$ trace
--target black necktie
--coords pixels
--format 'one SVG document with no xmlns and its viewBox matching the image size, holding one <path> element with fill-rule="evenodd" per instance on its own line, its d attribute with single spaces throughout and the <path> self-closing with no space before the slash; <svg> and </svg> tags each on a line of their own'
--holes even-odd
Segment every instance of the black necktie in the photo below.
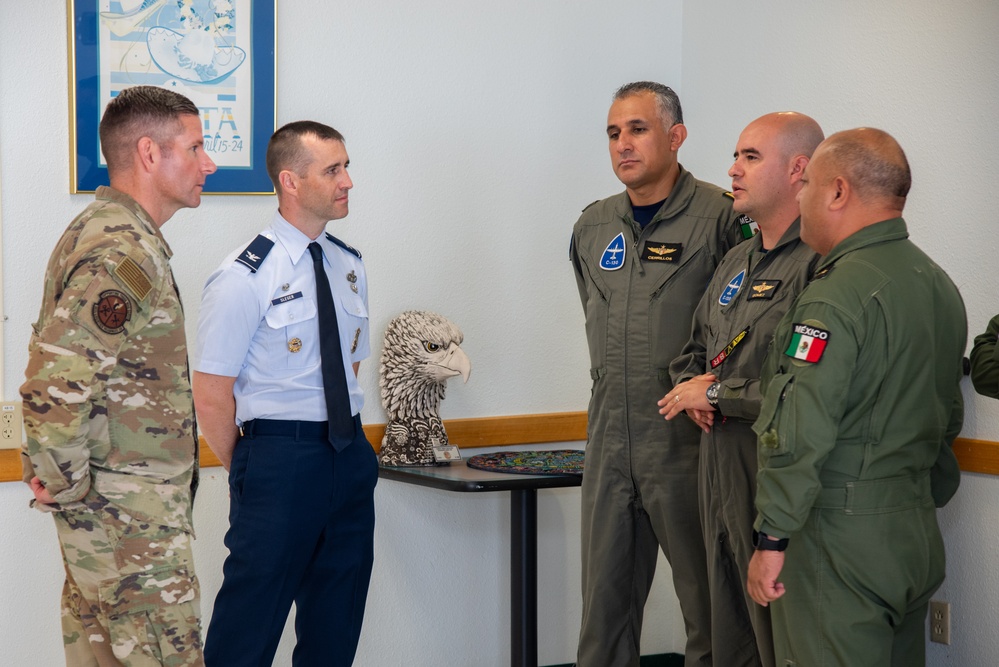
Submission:
<svg viewBox="0 0 999 667">
<path fill-rule="evenodd" d="M 354 440 L 354 422 L 351 409 L 341 346 L 336 312 L 328 279 L 323 264 L 322 248 L 314 242 L 309 244 L 308 248 L 313 260 L 316 283 L 322 376 L 329 423 L 329 441 L 337 451 L 341 451 Z"/>
</svg>

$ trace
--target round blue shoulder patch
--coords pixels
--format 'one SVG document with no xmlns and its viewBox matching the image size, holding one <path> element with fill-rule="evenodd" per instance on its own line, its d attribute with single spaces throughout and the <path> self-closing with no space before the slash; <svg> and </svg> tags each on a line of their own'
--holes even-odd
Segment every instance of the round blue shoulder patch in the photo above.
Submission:
<svg viewBox="0 0 999 667">
<path fill-rule="evenodd" d="M 725 306 L 729 304 L 739 291 L 744 280 L 746 272 L 744 268 L 730 280 L 718 299 L 720 305 Z"/>
<path fill-rule="evenodd" d="M 624 265 L 625 253 L 625 240 L 622 232 L 612 239 L 602 254 L 600 261 L 600 267 L 605 270 L 611 271 L 620 269 Z"/>
</svg>

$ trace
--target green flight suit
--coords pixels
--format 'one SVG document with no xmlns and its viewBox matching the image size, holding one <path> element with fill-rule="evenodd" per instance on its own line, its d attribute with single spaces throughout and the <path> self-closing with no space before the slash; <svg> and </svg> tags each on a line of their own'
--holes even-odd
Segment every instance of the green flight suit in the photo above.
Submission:
<svg viewBox="0 0 999 667">
<path fill-rule="evenodd" d="M 999 338 L 999 315 L 996 315 L 989 323 L 985 332 L 975 337 L 973 348 L 970 354 L 971 368 L 971 377 L 975 389 L 979 394 L 993 398 L 999 398 L 999 347 L 997 347 L 997 338 Z"/>
<path fill-rule="evenodd" d="M 573 229 L 571 257 L 585 314 L 593 384 L 589 412 L 586 471 L 582 489 L 582 560 L 583 614 L 578 653 L 579 667 L 637 667 L 643 612 L 661 545 L 669 561 L 687 632 L 686 665 L 710 665 L 710 622 L 707 601 L 705 556 L 697 509 L 698 429 L 688 420 L 665 421 L 658 413 L 657 401 L 672 387 L 667 368 L 689 337 L 692 314 L 720 259 L 742 237 L 729 198 L 721 188 L 696 180 L 683 168 L 669 197 L 644 230 L 634 221 L 628 193 L 616 195 L 587 207 Z"/>
<path fill-rule="evenodd" d="M 757 465 L 756 436 L 751 427 L 758 415 L 761 401 L 759 376 L 776 325 L 809 280 L 820 257 L 799 239 L 800 222 L 796 219 L 770 251 L 763 251 L 761 234 L 731 250 L 721 262 L 694 315 L 691 338 L 669 368 L 675 384 L 710 371 L 719 379 L 718 412 L 711 432 L 700 435 L 699 506 L 708 564 L 708 576 L 712 629 L 712 654 L 715 665 L 727 667 L 774 666 L 774 658 L 769 609 L 756 604 L 745 591 L 749 562 L 753 553 L 752 536 Z"/>
<path fill-rule="evenodd" d="M 951 445 L 963 422 L 963 404 L 959 386 L 967 331 L 964 307 L 956 286 L 934 262 L 909 241 L 905 223 L 900 217 L 871 225 L 843 240 L 821 262 L 814 278 L 779 324 L 762 376 L 766 392 L 755 429 L 760 439 L 756 529 L 778 538 L 791 537 L 780 578 L 787 592 L 771 604 L 777 665 L 915 667 L 925 664 L 925 622 L 928 600 L 944 579 L 944 548 L 935 512 L 955 493 L 961 475 Z"/>
</svg>

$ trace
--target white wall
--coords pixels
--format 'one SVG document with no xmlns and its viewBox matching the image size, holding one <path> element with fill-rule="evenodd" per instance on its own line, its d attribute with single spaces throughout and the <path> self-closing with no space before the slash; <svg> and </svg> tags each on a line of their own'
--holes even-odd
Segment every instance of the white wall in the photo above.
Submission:
<svg viewBox="0 0 999 667">
<path fill-rule="evenodd" d="M 793 109 L 815 117 L 829 133 L 863 125 L 883 128 L 895 136 L 907 152 L 915 179 L 905 213 L 912 238 L 947 270 L 963 292 L 972 336 L 983 331 L 989 318 L 999 310 L 996 294 L 995 172 L 999 143 L 995 119 L 999 98 L 999 47 L 999 4 L 992 0 L 844 0 L 816 3 L 781 0 L 717 0 L 713 2 L 685 1 L 683 24 L 683 97 L 690 134 L 684 163 L 704 179 L 724 179 L 739 132 L 752 119 L 770 111 Z M 948 548 L 948 579 L 937 596 L 952 603 L 952 645 L 928 644 L 928 662 L 933 665 L 999 665 L 999 639 L 996 634 L 999 575 L 995 563 L 999 545 L 999 478 L 965 473 L 957 498 L 939 514 Z M 963 437 L 999 440 L 999 403 L 975 395 L 966 379 L 967 410 Z"/>
<path fill-rule="evenodd" d="M 679 83 L 681 0 L 629 2 L 626 13 L 609 0 L 578 0 L 572 3 L 358 0 L 333 3 L 279 2 L 278 123 L 309 117 L 330 123 L 346 135 L 355 185 L 350 218 L 330 228 L 364 252 L 370 278 L 375 349 L 390 318 L 408 307 L 443 312 L 464 329 L 466 349 L 475 369 L 468 386 L 452 386 L 443 409 L 445 418 L 585 410 L 590 384 L 580 308 L 567 257 L 570 228 L 585 204 L 621 190 L 609 166 L 604 129 L 611 93 L 625 81 L 647 78 Z M 401 665 L 499 665 L 508 663 L 508 501 L 503 495 L 458 495 L 382 481 L 377 490 L 376 567 L 357 665 L 378 667 Z M 49 26 L 44 36 L 28 27 L 21 4 L 4 0 L 0 2 L 0 169 L 2 192 L 4 306 L 3 397 L 13 398 L 22 379 L 30 324 L 36 319 L 47 255 L 65 226 L 91 196 L 69 196 L 66 24 L 66 2 L 32 2 L 30 26 Z M 4 665 L 58 665 L 62 657 L 58 615 L 61 567 L 51 520 L 27 509 L 28 490 L 18 483 L 0 483 L 0 639 Z M 572 661 L 579 616 L 578 489 L 539 493 L 541 660 L 543 665 Z M 165 228 L 192 335 L 202 282 L 222 257 L 268 222 L 275 203 L 270 197 L 207 197 L 198 211 L 180 211 Z M 228 501 L 223 471 L 208 468 L 195 511 L 197 562 L 206 621 L 220 581 Z M 647 613 L 645 653 L 683 650 L 683 630 L 664 566 Z M 367 422 L 384 422 L 377 396 L 377 355 L 361 369 L 368 400 L 363 416 Z M 285 639 L 276 664 L 289 664 L 290 642 Z"/>
<path fill-rule="evenodd" d="M 346 133 L 356 185 L 349 219 L 330 228 L 363 250 L 371 277 L 375 348 L 389 318 L 407 307 L 429 308 L 446 314 L 463 327 L 475 371 L 468 385 L 450 387 L 446 418 L 585 409 L 588 383 L 580 312 L 566 257 L 569 228 L 583 205 L 620 189 L 609 168 L 602 130 L 611 91 L 621 82 L 650 77 L 679 87 L 690 135 L 680 159 L 699 177 L 722 184 L 738 132 L 751 118 L 781 108 L 812 114 L 829 132 L 865 124 L 894 133 L 910 156 L 915 182 L 906 213 L 913 237 L 951 273 L 966 298 L 972 335 L 996 312 L 992 179 L 999 141 L 993 118 L 999 99 L 998 5 L 991 0 L 796 3 L 785 0 L 739 0 L 540 3 L 522 0 L 470 8 L 469 2 L 335 2 L 334 11 L 316 10 L 316 3 L 279 3 L 279 123 L 313 116 Z M 460 496 L 383 481 L 378 488 L 377 564 L 357 665 L 499 665 L 507 663 L 508 509 L 504 496 Z M 26 29 L 20 4 L 0 1 L 0 172 L 3 195 L 4 398 L 16 396 L 46 260 L 58 233 L 89 198 L 68 193 L 65 2 L 33 2 L 31 25 L 51 26 L 46 39 Z M 967 473 L 957 498 L 941 514 L 949 551 L 949 578 L 938 596 L 953 603 L 952 647 L 929 645 L 931 665 L 999 665 L 999 641 L 995 637 L 999 581 L 991 559 L 999 549 L 999 479 Z M 28 494 L 20 484 L 0 484 L 0 633 L 6 665 L 61 663 L 57 608 L 61 576 L 54 532 L 48 519 L 26 509 Z M 578 490 L 556 490 L 539 494 L 541 663 L 571 661 L 578 618 Z M 223 255 L 266 222 L 274 202 L 260 197 L 209 197 L 198 211 L 180 211 L 164 230 L 176 254 L 175 270 L 193 323 L 202 280 Z M 220 579 L 227 500 L 222 471 L 209 469 L 196 509 L 197 555 L 207 616 Z M 663 575 L 647 614 L 645 653 L 681 650 L 683 628 Z M 999 405 L 969 393 L 965 437 L 999 440 Z M 378 406 L 374 358 L 361 372 L 370 399 L 363 418 L 383 422 Z M 287 664 L 290 644 L 285 640 L 277 664 Z"/>
</svg>

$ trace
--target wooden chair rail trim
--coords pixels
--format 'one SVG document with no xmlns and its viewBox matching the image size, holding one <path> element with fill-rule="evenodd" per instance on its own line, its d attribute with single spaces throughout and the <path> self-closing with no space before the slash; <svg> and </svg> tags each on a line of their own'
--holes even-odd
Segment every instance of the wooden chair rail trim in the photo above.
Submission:
<svg viewBox="0 0 999 667">
<path fill-rule="evenodd" d="M 463 449 L 482 447 L 509 446 L 554 442 L 574 442 L 586 440 L 586 412 L 565 412 L 444 420 L 449 440 Z M 965 472 L 999 475 L 999 442 L 958 438 L 953 445 L 961 468 Z M 0 450 L 0 482 L 19 481 L 22 476 L 18 450 Z M 375 450 L 379 450 L 384 431 L 384 424 L 365 425 L 365 433 Z M 220 466 L 218 460 L 202 439 L 200 453 L 202 467 Z"/>
</svg>

